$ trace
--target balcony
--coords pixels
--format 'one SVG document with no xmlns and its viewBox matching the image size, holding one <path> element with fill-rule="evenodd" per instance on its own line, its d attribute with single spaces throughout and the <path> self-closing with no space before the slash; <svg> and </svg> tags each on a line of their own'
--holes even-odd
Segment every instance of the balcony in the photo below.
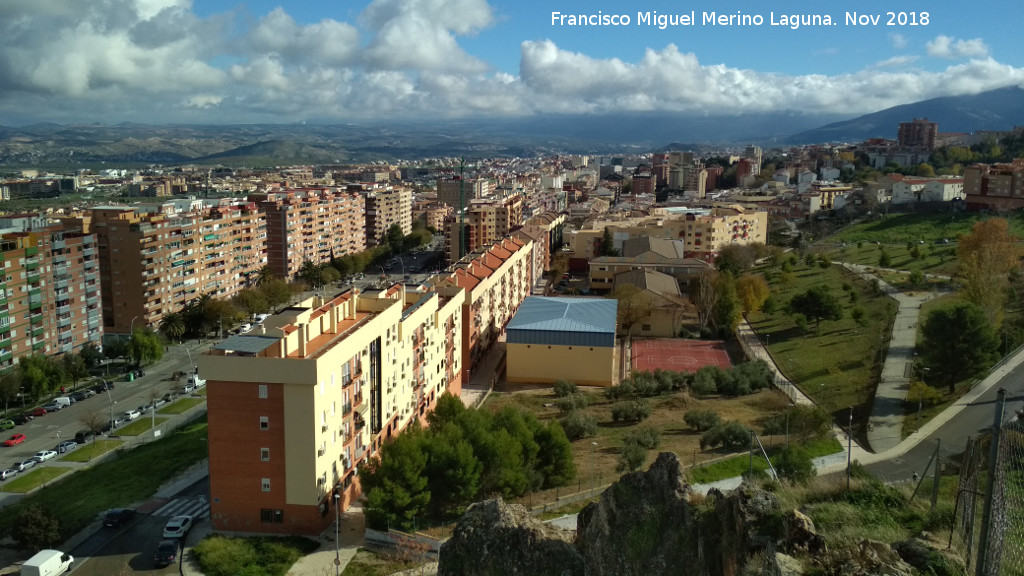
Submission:
<svg viewBox="0 0 1024 576">
<path fill-rule="evenodd" d="M 44 332 L 45 328 L 41 326 L 39 327 L 33 328 L 31 331 L 31 335 L 33 338 L 37 338 L 42 336 Z M 70 337 L 70 332 L 68 332 L 68 337 Z"/>
<path fill-rule="evenodd" d="M 31 324 L 39 324 L 43 322 L 43 313 L 36 313 L 29 316 L 29 320 Z"/>
<path fill-rule="evenodd" d="M 36 342 L 32 342 L 32 350 L 35 351 L 39 350 L 45 347 L 45 341 L 40 341 Z"/>
<path fill-rule="evenodd" d="M 343 405 L 343 408 L 342 413 L 343 417 L 346 417 L 351 414 L 353 408 L 353 404 L 350 402 L 348 402 Z"/>
</svg>

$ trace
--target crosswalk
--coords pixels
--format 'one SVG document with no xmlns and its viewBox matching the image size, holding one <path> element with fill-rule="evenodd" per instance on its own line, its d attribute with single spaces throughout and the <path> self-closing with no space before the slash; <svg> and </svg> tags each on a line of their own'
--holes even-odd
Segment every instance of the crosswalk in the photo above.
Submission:
<svg viewBox="0 0 1024 576">
<path fill-rule="evenodd" d="M 169 517 L 180 515 L 187 515 L 192 516 L 194 520 L 205 519 L 209 518 L 210 514 L 209 502 L 202 496 L 196 498 L 178 499 L 171 500 L 151 514 L 154 516 Z"/>
</svg>

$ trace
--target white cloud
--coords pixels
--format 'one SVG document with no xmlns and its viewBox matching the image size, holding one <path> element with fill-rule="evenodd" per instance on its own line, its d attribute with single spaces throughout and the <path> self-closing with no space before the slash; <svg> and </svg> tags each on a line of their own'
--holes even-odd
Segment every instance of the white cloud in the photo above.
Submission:
<svg viewBox="0 0 1024 576">
<path fill-rule="evenodd" d="M 365 53 L 366 62 L 372 67 L 399 70 L 406 69 L 474 73 L 480 72 L 488 68 L 485 63 L 463 51 L 457 44 L 456 35 L 471 35 L 490 25 L 494 18 L 490 7 L 485 0 L 373 0 L 361 14 L 361 21 L 375 33 Z"/>
<path fill-rule="evenodd" d="M 908 56 L 896 56 L 876 63 L 868 67 L 868 69 L 893 68 L 903 67 L 914 63 L 920 60 L 918 56 L 906 55 Z"/>
<path fill-rule="evenodd" d="M 907 38 L 901 34 L 897 33 L 890 33 L 889 36 L 890 41 L 893 47 L 897 49 L 902 49 L 906 47 L 908 43 Z"/>
<path fill-rule="evenodd" d="M 982 58 L 988 56 L 989 52 L 988 48 L 983 41 L 979 38 L 968 40 L 958 40 L 952 37 L 940 35 L 933 40 L 928 42 L 926 46 L 927 51 L 930 56 L 947 59 L 974 58 Z"/>
</svg>

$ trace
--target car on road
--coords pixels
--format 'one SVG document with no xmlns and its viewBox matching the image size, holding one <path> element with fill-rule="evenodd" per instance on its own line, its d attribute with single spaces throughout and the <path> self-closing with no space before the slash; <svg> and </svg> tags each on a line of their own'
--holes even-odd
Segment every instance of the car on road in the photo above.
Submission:
<svg viewBox="0 0 1024 576">
<path fill-rule="evenodd" d="M 35 459 L 29 459 L 15 464 L 14 467 L 19 473 L 27 470 L 33 467 L 38 463 Z"/>
<path fill-rule="evenodd" d="M 124 508 L 117 508 L 108 511 L 104 516 L 104 526 L 119 528 L 124 524 L 131 521 L 135 516 L 136 512 L 134 509 Z"/>
<path fill-rule="evenodd" d="M 0 471 L 0 480 L 6 480 L 11 478 L 19 473 L 18 470 L 12 468 Z"/>
<path fill-rule="evenodd" d="M 123 413 L 123 417 L 128 421 L 133 421 L 141 416 L 141 412 L 138 410 L 128 410 Z"/>
<path fill-rule="evenodd" d="M 179 545 L 178 540 L 163 540 L 158 544 L 157 549 L 154 555 L 154 564 L 158 567 L 164 567 L 175 563 L 176 561 Z"/>
<path fill-rule="evenodd" d="M 191 382 L 189 382 L 184 385 L 182 389 L 183 393 L 187 394 L 191 394 L 195 389 L 195 385 Z"/>
<path fill-rule="evenodd" d="M 90 388 L 98 394 L 115 388 L 114 381 L 106 381 L 96 385 Z"/>
<path fill-rule="evenodd" d="M 95 438 L 95 433 L 90 430 L 83 430 L 76 433 L 75 438 L 75 443 L 82 445 Z"/>
<path fill-rule="evenodd" d="M 163 538 L 183 538 L 188 532 L 192 525 L 192 517 L 188 515 L 179 515 L 171 518 L 167 523 L 163 531 Z"/>
<path fill-rule="evenodd" d="M 16 425 L 25 424 L 34 419 L 34 417 L 30 414 L 26 413 L 13 416 L 11 419 Z"/>
<path fill-rule="evenodd" d="M 72 451 L 78 447 L 78 443 L 75 441 L 69 441 L 71 440 L 62 442 L 57 445 L 56 450 L 59 453 L 64 453 Z"/>
<path fill-rule="evenodd" d="M 47 414 L 47 410 L 43 407 L 38 407 L 29 412 L 33 417 L 39 417 L 44 415 Z"/>
<path fill-rule="evenodd" d="M 72 393 L 69 397 L 76 402 L 80 402 L 86 399 L 95 394 L 92 390 L 85 390 Z"/>
<path fill-rule="evenodd" d="M 0 420 L 0 431 L 4 431 L 9 430 L 15 427 L 15 422 L 9 419 Z"/>
<path fill-rule="evenodd" d="M 41 463 L 53 458 L 57 457 L 57 452 L 52 450 L 44 450 L 36 453 L 32 458 Z"/>
<path fill-rule="evenodd" d="M 56 402 L 49 402 L 51 403 L 44 404 L 41 408 L 48 412 L 54 412 L 58 411 L 63 408 L 63 405 Z"/>
<path fill-rule="evenodd" d="M 7 447 L 11 447 L 20 444 L 24 442 L 26 438 L 24 434 L 19 434 L 13 435 L 2 443 L 2 446 Z"/>
</svg>

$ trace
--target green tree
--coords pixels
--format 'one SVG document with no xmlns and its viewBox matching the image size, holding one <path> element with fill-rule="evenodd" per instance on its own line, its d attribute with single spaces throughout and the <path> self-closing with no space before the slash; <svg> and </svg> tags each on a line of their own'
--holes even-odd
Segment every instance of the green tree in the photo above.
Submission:
<svg viewBox="0 0 1024 576">
<path fill-rule="evenodd" d="M 270 308 L 275 309 L 287 303 L 290 299 L 292 294 L 287 282 L 278 278 L 272 278 L 260 285 L 260 290 L 264 295 Z"/>
<path fill-rule="evenodd" d="M 751 430 L 739 422 L 732 421 L 720 423 L 702 434 L 700 441 L 701 450 L 721 446 L 727 450 L 737 450 L 749 446 Z"/>
<path fill-rule="evenodd" d="M 402 251 L 404 244 L 404 234 L 401 225 L 397 223 L 391 225 L 385 233 L 384 242 L 390 249 L 392 253 L 399 253 Z"/>
<path fill-rule="evenodd" d="M 922 326 L 923 362 L 930 369 L 928 374 L 946 382 L 950 395 L 955 392 L 956 383 L 987 368 L 997 356 L 998 342 L 995 331 L 983 310 L 974 303 L 963 303 L 931 311 Z"/>
<path fill-rule="evenodd" d="M 820 320 L 840 320 L 843 316 L 843 308 L 837 297 L 829 292 L 828 286 L 818 285 L 810 288 L 804 292 L 793 297 L 789 304 L 790 313 L 801 314 L 807 318 L 816 320 L 816 330 L 820 328 Z"/>
<path fill-rule="evenodd" d="M 816 476 L 816 470 L 810 455 L 801 445 L 788 445 L 781 448 L 773 460 L 774 467 L 780 478 L 795 484 L 806 485 Z"/>
<path fill-rule="evenodd" d="M 60 527 L 60 522 L 54 515 L 47 510 L 32 503 L 21 510 L 13 524 L 11 535 L 21 550 L 33 552 L 52 547 L 61 542 Z"/>
<path fill-rule="evenodd" d="M 810 439 L 824 435 L 830 431 L 832 420 L 831 415 L 824 409 L 814 405 L 804 405 L 800 404 L 789 408 L 782 413 L 768 419 L 765 423 L 763 433 L 770 435 L 779 435 L 788 434 L 796 438 L 800 442 L 805 442 Z"/>
<path fill-rule="evenodd" d="M 557 421 L 550 421 L 545 425 L 536 429 L 534 435 L 535 440 L 539 448 L 536 466 L 538 471 L 543 479 L 543 488 L 549 488 L 567 485 L 576 475 L 576 469 L 572 453 L 572 446 L 561 424 Z"/>
<path fill-rule="evenodd" d="M 64 373 L 65 373 L 72 383 L 73 388 L 77 388 L 78 381 L 88 376 L 89 374 L 85 361 L 79 353 L 67 353 L 60 357 Z"/>
<path fill-rule="evenodd" d="M 913 287 L 918 287 L 923 283 L 924 279 L 924 273 L 919 269 L 915 269 L 911 271 L 908 277 L 909 284 Z"/>
<path fill-rule="evenodd" d="M 576 384 L 564 379 L 557 379 L 553 386 L 553 391 L 556 397 L 560 398 L 578 393 L 578 388 Z"/>
<path fill-rule="evenodd" d="M 415 424 L 383 445 L 378 455 L 364 463 L 359 470 L 360 483 L 366 496 L 365 512 L 367 523 L 370 527 L 380 530 L 394 528 L 409 530 L 420 519 L 426 518 L 431 496 L 428 487 L 428 452 L 424 450 L 425 436 L 424 431 Z"/>
<path fill-rule="evenodd" d="M 712 410 L 699 410 L 691 410 L 685 413 L 684 418 L 685 423 L 699 432 L 703 432 L 709 430 L 720 423 L 720 418 L 716 412 Z"/>
<path fill-rule="evenodd" d="M 637 443 L 631 442 L 625 442 L 621 448 L 616 468 L 617 472 L 631 472 L 640 468 L 646 460 L 647 454 L 647 449 Z"/>
<path fill-rule="evenodd" d="M 22 386 L 26 389 L 26 393 L 35 398 L 41 397 L 52 391 L 57 384 L 63 380 L 63 374 L 60 366 L 55 364 L 50 358 L 42 355 L 34 354 L 20 358 L 17 367 L 17 373 Z"/>
<path fill-rule="evenodd" d="M 1021 249 L 1017 246 L 1015 237 L 1010 234 L 1008 222 L 1001 218 L 992 218 L 975 223 L 971 233 L 960 237 L 957 249 L 959 266 L 958 274 L 964 281 L 963 294 L 966 299 L 978 305 L 985 313 L 992 326 L 997 329 L 1001 323 L 1009 284 L 1010 273 L 1020 267 Z"/>
<path fill-rule="evenodd" d="M 653 311 L 653 305 L 650 295 L 645 291 L 631 284 L 621 284 L 608 297 L 618 300 L 617 313 L 619 325 L 624 335 L 631 335 L 632 328 L 646 318 L 650 317 Z"/>
<path fill-rule="evenodd" d="M 596 419 L 582 410 L 574 410 L 561 419 L 561 424 L 565 434 L 570 440 L 577 440 L 583 438 L 596 436 L 598 431 L 598 425 Z"/>
<path fill-rule="evenodd" d="M 102 361 L 103 355 L 99 348 L 91 342 L 88 342 L 80 348 L 79 353 L 88 368 L 92 368 L 98 366 L 101 361 Z"/>
<path fill-rule="evenodd" d="M 453 424 L 449 424 L 428 436 L 424 445 L 428 456 L 426 470 L 430 500 L 429 506 L 433 516 L 439 518 L 459 515 L 476 495 L 479 489 L 483 466 L 474 454 L 472 445 L 464 439 L 462 430 Z"/>
<path fill-rule="evenodd" d="M 20 390 L 21 384 L 17 371 L 8 371 L 0 373 L 0 400 L 4 405 L 4 412 L 6 413 L 11 402 L 15 401 Z"/>
<path fill-rule="evenodd" d="M 128 343 L 128 349 L 129 355 L 133 363 L 137 365 L 155 362 L 162 358 L 164 350 L 164 346 L 155 332 L 147 328 L 135 328 Z"/>
<path fill-rule="evenodd" d="M 723 272 L 718 275 L 716 286 L 719 295 L 714 307 L 713 318 L 713 323 L 719 335 L 725 337 L 732 336 L 742 318 L 742 305 L 736 287 L 736 282 L 731 273 Z"/>
<path fill-rule="evenodd" d="M 233 299 L 234 306 L 250 317 L 265 312 L 270 308 L 265 294 L 261 290 L 253 288 L 246 288 L 238 292 Z"/>
<path fill-rule="evenodd" d="M 745 274 L 736 280 L 736 290 L 744 312 L 748 313 L 760 311 L 764 303 L 769 297 L 771 293 L 769 286 L 763 275 L 759 274 Z"/>
<path fill-rule="evenodd" d="M 460 415 L 467 410 L 462 400 L 456 397 L 446 390 L 438 399 L 433 409 L 427 416 L 428 425 L 431 430 L 436 429 L 440 429 L 447 424 L 458 422 Z"/>
<path fill-rule="evenodd" d="M 620 256 L 619 250 L 615 248 L 613 237 L 609 228 L 606 227 L 603 232 L 602 239 L 595 252 L 597 256 Z"/>
<path fill-rule="evenodd" d="M 891 258 L 889 254 L 883 249 L 880 254 L 878 262 L 878 266 L 882 268 L 887 268 L 891 267 Z"/>
<path fill-rule="evenodd" d="M 733 277 L 738 277 L 746 272 L 753 264 L 756 258 L 755 249 L 751 246 L 739 244 L 729 244 L 721 248 L 714 262 L 717 269 L 721 272 L 727 272 L 733 275 Z"/>
<path fill-rule="evenodd" d="M 186 326 L 184 314 L 180 312 L 171 312 L 164 315 L 159 326 L 160 331 L 171 341 L 179 341 L 186 332 Z"/>
</svg>

